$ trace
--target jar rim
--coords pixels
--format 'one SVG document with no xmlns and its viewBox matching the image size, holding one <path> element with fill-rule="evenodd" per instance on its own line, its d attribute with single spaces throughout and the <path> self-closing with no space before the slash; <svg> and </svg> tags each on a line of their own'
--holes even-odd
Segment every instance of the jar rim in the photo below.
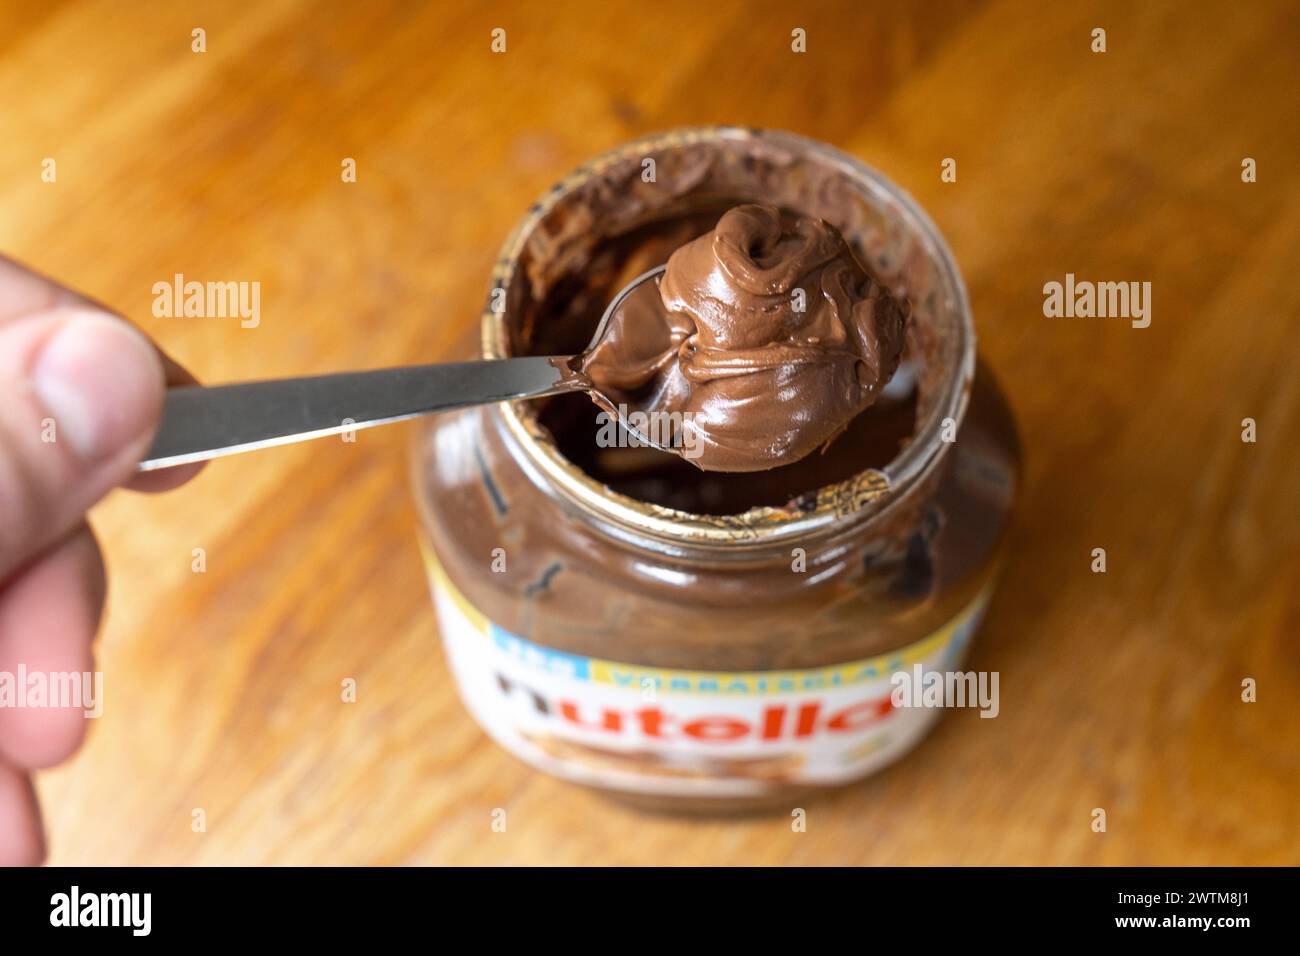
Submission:
<svg viewBox="0 0 1300 956">
<path fill-rule="evenodd" d="M 858 187 L 879 195 L 900 211 L 906 227 L 919 238 L 946 287 L 944 308 L 955 313 L 958 341 L 952 369 L 942 381 L 938 397 L 909 442 L 884 468 L 869 468 L 843 481 L 815 489 L 815 505 L 798 509 L 762 506 L 734 515 L 695 514 L 649 503 L 612 490 L 569 461 L 548 438 L 530 402 L 509 402 L 493 406 L 491 412 L 520 466 L 541 489 L 568 501 L 608 535 L 633 543 L 653 542 L 670 550 L 697 549 L 742 551 L 777 546 L 854 527 L 872 519 L 936 467 L 949 448 L 940 436 L 948 420 L 958 429 L 966 413 L 976 365 L 973 323 L 965 285 L 948 245 L 929 216 L 912 197 L 868 164 L 830 145 L 787 131 L 726 126 L 680 127 L 640 138 L 600 154 L 577 168 L 534 203 L 503 245 L 494 266 L 492 284 L 482 318 L 482 350 L 484 359 L 510 358 L 507 310 L 492 308 L 500 289 L 509 289 L 530 235 L 559 202 L 605 170 L 627 158 L 710 141 L 761 140 L 778 147 L 790 147 L 845 174 Z"/>
</svg>

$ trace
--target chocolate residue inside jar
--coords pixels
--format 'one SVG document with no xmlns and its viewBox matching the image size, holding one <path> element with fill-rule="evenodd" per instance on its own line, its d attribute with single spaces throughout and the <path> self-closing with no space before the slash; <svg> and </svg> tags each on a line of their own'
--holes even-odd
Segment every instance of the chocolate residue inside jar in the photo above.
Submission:
<svg viewBox="0 0 1300 956">
<path fill-rule="evenodd" d="M 581 355 L 560 365 L 573 381 L 589 389 L 595 402 L 636 429 L 648 424 L 658 445 L 672 449 L 704 471 L 760 472 L 790 464 L 826 447 L 878 396 L 899 365 L 909 307 L 863 266 L 839 232 L 823 219 L 790 213 L 769 205 L 743 204 L 724 212 L 714 229 L 674 250 L 662 275 L 642 281 L 617 298 L 598 339 Z"/>
<path fill-rule="evenodd" d="M 874 403 L 849 421 L 846 428 L 823 449 L 792 463 L 761 471 L 719 473 L 704 471 L 675 454 L 648 447 L 626 447 L 635 441 L 623 429 L 617 429 L 618 447 L 606 447 L 611 429 L 585 394 L 565 394 L 546 400 L 539 410 L 539 423 L 552 435 L 558 450 L 572 463 L 614 491 L 639 500 L 697 514 L 732 515 L 757 507 L 796 507 L 816 489 L 847 480 L 866 469 L 886 466 L 910 440 L 916 424 L 917 398 L 913 369 L 904 363 L 890 387 L 878 394 Z M 628 282 L 653 267 L 664 264 L 677 249 L 710 232 L 733 202 L 719 201 L 704 209 L 648 224 L 596 245 L 585 267 L 558 278 L 542 301 L 528 310 L 526 326 L 516 332 L 518 353 L 561 355 L 579 353 L 586 347 L 608 303 Z"/>
</svg>

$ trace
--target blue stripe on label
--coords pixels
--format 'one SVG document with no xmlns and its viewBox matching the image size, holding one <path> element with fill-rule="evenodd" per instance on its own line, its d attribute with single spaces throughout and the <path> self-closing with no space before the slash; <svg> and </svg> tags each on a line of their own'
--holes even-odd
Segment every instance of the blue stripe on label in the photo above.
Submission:
<svg viewBox="0 0 1300 956">
<path fill-rule="evenodd" d="M 490 624 L 490 636 L 494 644 L 505 653 L 517 660 L 550 673 L 578 680 L 590 680 L 591 675 L 589 658 L 565 653 L 531 643 L 494 624 Z"/>
</svg>

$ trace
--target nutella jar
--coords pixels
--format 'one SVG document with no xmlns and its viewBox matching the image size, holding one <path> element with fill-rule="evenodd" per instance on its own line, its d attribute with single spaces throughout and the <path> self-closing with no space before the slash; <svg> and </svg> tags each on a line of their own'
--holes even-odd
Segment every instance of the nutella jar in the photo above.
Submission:
<svg viewBox="0 0 1300 956">
<path fill-rule="evenodd" d="M 609 428 L 583 393 L 471 409 L 432 418 L 418 431 L 413 460 L 424 548 L 445 649 L 467 709 L 497 743 L 536 769 L 659 808 L 726 810 L 791 802 L 874 773 L 915 747 L 941 710 L 894 706 L 891 674 L 958 669 L 991 592 L 1018 478 L 1019 453 L 1012 415 L 987 369 L 977 364 L 969 305 L 956 265 L 933 224 L 911 199 L 869 167 L 825 145 L 783 132 L 714 127 L 671 131 L 612 150 L 575 171 L 534 204 L 501 251 L 482 322 L 482 358 L 576 354 L 585 348 L 606 306 L 623 286 L 711 228 L 730 207 L 758 201 L 836 226 L 863 264 L 911 308 L 901 366 L 878 400 L 821 452 L 768 471 L 713 473 Z"/>
</svg>

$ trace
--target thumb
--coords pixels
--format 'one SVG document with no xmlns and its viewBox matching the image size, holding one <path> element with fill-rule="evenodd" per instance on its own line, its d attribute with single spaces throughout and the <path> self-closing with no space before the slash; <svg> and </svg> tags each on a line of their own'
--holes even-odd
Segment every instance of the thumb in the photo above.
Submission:
<svg viewBox="0 0 1300 956">
<path fill-rule="evenodd" d="M 147 449 L 160 417 L 164 390 L 164 370 L 158 353 L 138 332 L 116 317 L 87 303 L 71 302 L 0 321 L 0 583 L 24 563 L 80 525 L 83 513 L 112 488 L 129 480 Z"/>
</svg>

